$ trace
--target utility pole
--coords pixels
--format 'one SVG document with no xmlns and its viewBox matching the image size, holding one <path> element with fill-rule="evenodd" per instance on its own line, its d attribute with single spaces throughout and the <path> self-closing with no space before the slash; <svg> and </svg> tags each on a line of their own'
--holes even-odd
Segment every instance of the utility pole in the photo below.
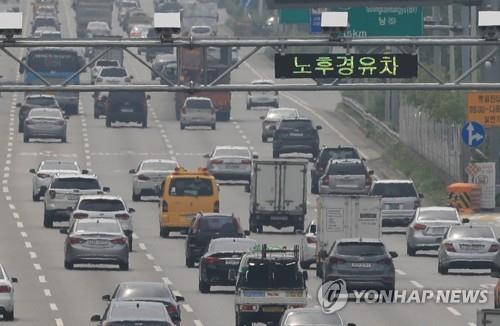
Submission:
<svg viewBox="0 0 500 326">
<path fill-rule="evenodd" d="M 461 12 L 461 24 L 463 28 L 464 34 L 464 36 L 469 36 L 470 34 L 469 25 L 470 27 L 469 14 L 469 7 L 465 6 L 463 6 Z M 461 63 L 462 69 L 461 73 L 465 72 L 469 68 L 471 64 L 470 55 L 470 47 L 463 46 L 465 47 L 461 47 Z M 465 77 L 467 78 L 463 81 L 469 81 L 471 77 Z"/>
</svg>

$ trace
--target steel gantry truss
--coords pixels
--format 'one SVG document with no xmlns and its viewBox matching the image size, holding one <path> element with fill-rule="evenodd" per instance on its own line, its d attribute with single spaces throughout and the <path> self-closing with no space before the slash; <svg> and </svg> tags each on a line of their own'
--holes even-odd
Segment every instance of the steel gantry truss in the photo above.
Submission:
<svg viewBox="0 0 500 326">
<path fill-rule="evenodd" d="M 181 38 L 164 43 L 157 39 L 74 39 L 44 40 L 23 38 L 15 39 L 6 39 L 0 43 L 0 50 L 6 54 L 40 79 L 44 85 L 27 85 L 7 81 L 0 84 L 0 92 L 47 92 L 70 91 L 88 92 L 122 90 L 138 90 L 151 92 L 206 91 L 330 91 L 351 90 L 500 90 L 500 82 L 462 82 L 468 76 L 496 54 L 500 45 L 500 40 L 487 40 L 480 38 L 422 37 L 400 38 L 366 38 L 333 40 L 327 37 L 310 37 L 285 39 L 277 38 L 262 39 L 244 38 L 219 38 L 203 39 Z M 453 80 L 444 80 L 436 75 L 431 68 L 419 62 L 419 67 L 433 78 L 434 82 L 423 83 L 412 80 L 405 82 L 386 82 L 382 80 L 361 82 L 347 79 L 337 79 L 328 84 L 308 83 L 283 83 L 271 85 L 231 84 L 219 84 L 225 76 L 238 67 L 263 47 L 270 47 L 280 53 L 293 46 L 326 47 L 344 47 L 347 51 L 360 47 L 384 47 L 395 48 L 404 53 L 416 53 L 420 47 L 444 46 L 493 47 L 484 57 L 473 63 L 469 69 Z M 211 82 L 207 84 L 190 83 L 189 85 L 180 85 L 163 75 L 130 49 L 136 47 L 162 47 L 167 46 L 176 47 L 253 47 L 250 51 L 236 62 L 230 66 Z M 130 83 L 125 85 L 93 85 L 87 84 L 73 85 L 69 83 L 75 76 L 83 72 L 115 46 L 121 48 L 165 81 L 167 85 Z M 69 48 L 88 47 L 101 48 L 100 53 L 60 84 L 52 84 L 34 71 L 13 53 L 10 48 L 35 48 L 37 47 L 64 47 Z"/>
</svg>

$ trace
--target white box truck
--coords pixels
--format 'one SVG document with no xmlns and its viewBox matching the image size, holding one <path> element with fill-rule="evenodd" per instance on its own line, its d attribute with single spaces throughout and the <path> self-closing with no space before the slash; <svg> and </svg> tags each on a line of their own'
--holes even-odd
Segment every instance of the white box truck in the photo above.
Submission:
<svg viewBox="0 0 500 326">
<path fill-rule="evenodd" d="M 253 161 L 250 186 L 250 215 L 249 219 L 250 231 L 261 233 L 264 226 L 272 226 L 279 229 L 290 226 L 294 227 L 294 231 L 300 230 L 304 230 L 304 221 L 307 210 L 307 170 L 308 162 L 304 160 L 292 160 L 279 159 L 275 160 L 257 160 Z"/>
<path fill-rule="evenodd" d="M 322 265 L 323 260 L 328 254 L 334 242 L 337 240 L 345 238 L 357 238 L 359 237 L 380 239 L 382 235 L 381 217 L 382 197 L 377 196 L 355 195 L 350 196 L 344 195 L 329 195 L 325 194 L 318 197 L 317 202 L 318 215 L 317 220 L 317 236 L 316 259 L 317 266 L 316 271 L 317 276 L 321 277 Z"/>
</svg>

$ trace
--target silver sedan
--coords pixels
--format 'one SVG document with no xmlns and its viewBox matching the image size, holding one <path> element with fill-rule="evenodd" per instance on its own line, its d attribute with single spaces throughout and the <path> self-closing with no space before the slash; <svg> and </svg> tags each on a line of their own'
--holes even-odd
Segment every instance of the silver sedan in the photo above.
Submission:
<svg viewBox="0 0 500 326">
<path fill-rule="evenodd" d="M 81 220 L 76 220 L 69 230 L 64 228 L 60 230 L 61 233 L 67 234 L 64 251 L 65 255 L 64 266 L 67 269 L 73 269 L 74 264 L 118 264 L 121 270 L 129 270 L 129 253 L 128 240 L 121 227 L 119 222 L 115 219 L 83 219 Z"/>
<path fill-rule="evenodd" d="M 66 141 L 66 120 L 68 117 L 63 115 L 62 110 L 55 108 L 35 108 L 29 111 L 28 116 L 24 122 L 24 135 L 23 139 L 26 144 L 32 138 L 53 138 L 60 139 L 64 144 Z"/>
<path fill-rule="evenodd" d="M 500 245 L 492 228 L 487 225 L 476 225 L 470 224 L 466 225 L 451 226 L 439 247 L 438 258 L 438 272 L 441 274 L 447 274 L 449 269 L 453 268 L 458 269 L 483 269 L 500 270 L 499 251 Z"/>
<path fill-rule="evenodd" d="M 81 173 L 86 174 L 89 172 L 86 170 L 81 170 L 77 162 L 76 161 L 54 160 L 45 160 L 40 163 L 36 169 L 30 169 L 29 172 L 33 174 L 32 184 L 33 186 L 32 197 L 33 201 L 40 201 L 40 198 L 43 197 L 51 182 L 52 177 L 57 174 L 77 174 Z"/>
<path fill-rule="evenodd" d="M 406 234 L 407 242 L 407 252 L 408 256 L 414 256 L 417 250 L 433 250 L 438 249 L 444 235 L 450 226 L 462 224 L 460 218 L 456 209 L 451 207 L 423 207 L 417 209 L 415 217 L 409 226 Z"/>
<path fill-rule="evenodd" d="M 258 155 L 253 155 L 248 147 L 240 146 L 216 146 L 212 153 L 203 156 L 208 159 L 207 163 L 207 167 L 211 174 L 217 179 L 230 180 L 250 180 L 251 168 L 252 160 L 258 158 Z"/>
<path fill-rule="evenodd" d="M 3 319 L 6 321 L 10 321 L 14 320 L 14 290 L 13 283 L 17 283 L 17 278 L 13 277 L 9 277 L 4 267 L 0 264 L 0 315 L 3 315 Z"/>
<path fill-rule="evenodd" d="M 179 167 L 179 163 L 175 160 L 157 159 L 149 159 L 147 160 L 143 160 L 139 165 L 137 169 L 132 169 L 128 172 L 134 175 L 132 197 L 133 201 L 140 201 L 142 196 L 158 196 L 161 184 L 165 180 L 167 176 L 175 170 L 175 168 Z"/>
</svg>

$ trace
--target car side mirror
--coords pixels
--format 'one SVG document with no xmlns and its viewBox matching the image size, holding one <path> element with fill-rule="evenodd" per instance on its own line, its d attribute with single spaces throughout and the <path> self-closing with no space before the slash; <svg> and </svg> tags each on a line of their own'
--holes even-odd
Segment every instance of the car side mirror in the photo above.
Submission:
<svg viewBox="0 0 500 326">
<path fill-rule="evenodd" d="M 10 280 L 12 283 L 18 283 L 18 278 L 16 277 L 11 277 Z"/>
<path fill-rule="evenodd" d="M 253 157 L 253 159 L 257 159 L 260 157 L 256 154 L 254 154 Z"/>
<path fill-rule="evenodd" d="M 374 175 L 374 171 L 373 170 L 369 170 L 368 173 L 370 175 Z"/>
<path fill-rule="evenodd" d="M 420 193 L 418 194 L 419 198 L 422 198 L 420 199 L 424 198 L 424 194 L 423 193 Z"/>
<path fill-rule="evenodd" d="M 89 174 L 89 171 L 86 169 L 84 169 L 80 172 L 83 174 Z"/>
<path fill-rule="evenodd" d="M 129 172 L 131 174 L 135 174 L 136 173 L 135 169 L 130 169 Z"/>
<path fill-rule="evenodd" d="M 128 211 L 130 213 L 134 213 L 137 211 L 133 208 L 129 208 Z"/>
<path fill-rule="evenodd" d="M 60 228 L 59 231 L 60 234 L 68 234 L 68 228 L 64 227 L 62 228 Z"/>
<path fill-rule="evenodd" d="M 130 78 L 128 79 L 134 79 L 134 76 L 132 75 L 128 77 Z"/>
<path fill-rule="evenodd" d="M 175 297 L 176 302 L 184 302 L 185 300 L 185 298 L 183 296 L 177 295 Z"/>
<path fill-rule="evenodd" d="M 16 107 L 21 107 L 21 103 L 17 102 L 19 103 L 16 103 Z"/>
<path fill-rule="evenodd" d="M 210 154 L 204 154 L 203 157 L 208 159 L 209 157 L 210 159 Z"/>
<path fill-rule="evenodd" d="M 37 173 L 35 172 L 37 171 L 33 168 L 28 170 L 30 171 L 29 172 L 33 174 Z"/>
<path fill-rule="evenodd" d="M 93 322 L 97 322 L 101 321 L 101 319 L 100 315 L 96 314 L 97 315 L 92 315 L 90 321 Z"/>
<path fill-rule="evenodd" d="M 303 271 L 302 273 L 304 281 L 307 281 L 308 279 L 308 275 L 307 271 Z"/>
<path fill-rule="evenodd" d="M 252 233 L 248 230 L 244 230 L 244 235 L 246 236 L 248 236 Z"/>
<path fill-rule="evenodd" d="M 260 116 L 259 119 L 261 120 L 263 120 L 267 117 L 265 116 Z"/>
<path fill-rule="evenodd" d="M 397 258 L 398 256 L 398 254 L 396 252 L 392 251 L 389 252 L 389 253 L 392 258 Z"/>
<path fill-rule="evenodd" d="M 103 301 L 107 301 L 107 302 L 111 301 L 111 298 L 109 294 L 105 294 L 107 295 L 103 295 L 102 298 Z"/>
<path fill-rule="evenodd" d="M 110 187 L 103 187 L 103 192 L 109 193 L 110 191 Z"/>
<path fill-rule="evenodd" d="M 322 128 L 323 127 L 319 125 L 317 126 L 316 127 L 317 130 L 321 130 Z"/>
</svg>

